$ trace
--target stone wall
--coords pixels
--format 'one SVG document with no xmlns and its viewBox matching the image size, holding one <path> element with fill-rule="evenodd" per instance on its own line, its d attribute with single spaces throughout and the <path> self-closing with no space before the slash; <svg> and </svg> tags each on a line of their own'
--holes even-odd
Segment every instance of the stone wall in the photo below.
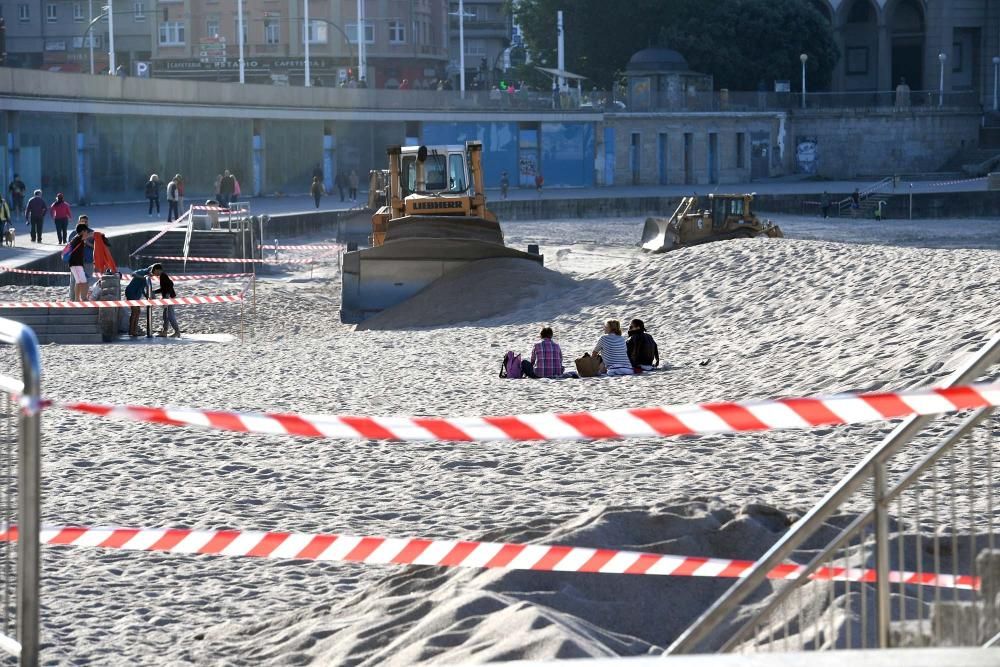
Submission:
<svg viewBox="0 0 1000 667">
<path fill-rule="evenodd" d="M 797 148 L 806 140 L 815 140 L 817 176 L 835 179 L 846 179 L 907 173 L 924 173 L 936 171 L 960 150 L 977 146 L 982 114 L 971 112 L 949 111 L 874 111 L 837 109 L 839 110 L 797 112 L 789 116 L 789 148 L 786 152 L 786 167 L 790 173 L 797 173 Z"/>
</svg>

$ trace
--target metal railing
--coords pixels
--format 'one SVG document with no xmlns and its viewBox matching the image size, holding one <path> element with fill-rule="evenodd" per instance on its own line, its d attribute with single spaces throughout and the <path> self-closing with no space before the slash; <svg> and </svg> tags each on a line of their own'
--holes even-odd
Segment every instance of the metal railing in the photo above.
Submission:
<svg viewBox="0 0 1000 667">
<path fill-rule="evenodd" d="M 875 183 L 859 191 L 859 206 L 871 197 L 876 194 L 895 189 L 896 178 L 892 176 L 883 178 Z M 851 209 L 853 205 L 853 198 L 849 196 L 837 202 L 837 212 L 838 216 L 842 216 L 847 211 Z"/>
<path fill-rule="evenodd" d="M 40 451 L 41 365 L 40 352 L 36 336 L 31 329 L 19 323 L 0 318 L 0 343 L 16 345 L 20 358 L 22 380 L 0 375 L 0 390 L 4 395 L 4 442 L 0 467 L 4 480 L 0 496 L 0 511 L 5 527 L 16 523 L 18 536 L 16 543 L 7 541 L 0 543 L 0 566 L 2 570 L 2 634 L 0 638 L 0 649 L 19 657 L 21 665 L 33 666 L 38 664 L 39 636 Z M 13 469 L 16 464 L 16 477 Z"/>
<path fill-rule="evenodd" d="M 975 430 L 993 411 L 992 407 L 973 411 L 939 443 L 921 432 L 936 418 L 930 416 L 909 418 L 900 425 L 775 544 L 742 580 L 734 584 L 671 645 L 666 653 L 677 654 L 708 650 L 726 651 L 856 648 L 943 644 L 984 645 L 1000 630 L 1000 614 L 995 603 L 999 584 L 996 574 L 988 581 L 982 564 L 984 600 L 977 601 L 973 592 L 903 582 L 889 570 L 916 571 L 918 577 L 975 573 L 978 552 L 998 571 L 994 525 L 995 439 L 988 429 Z M 800 558 L 812 554 L 801 577 L 775 584 L 774 592 L 745 619 L 731 620 L 742 604 L 766 582 L 769 571 L 794 554 Z M 949 387 L 977 380 L 1000 361 L 1000 337 L 998 333 L 942 384 Z M 808 577 L 822 568 L 847 574 L 874 566 L 875 575 L 858 582 L 813 580 Z M 847 524 L 819 549 L 804 546 L 820 538 L 819 532 Z M 837 511 L 869 505 L 852 519 Z M 889 475 L 896 472 L 897 480 L 890 486 Z M 964 440 L 969 440 L 964 451 L 957 446 Z"/>
</svg>

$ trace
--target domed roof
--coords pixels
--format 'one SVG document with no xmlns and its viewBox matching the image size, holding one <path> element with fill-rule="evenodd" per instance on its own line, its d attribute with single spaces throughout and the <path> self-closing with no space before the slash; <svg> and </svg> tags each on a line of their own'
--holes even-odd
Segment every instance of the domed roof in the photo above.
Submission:
<svg viewBox="0 0 1000 667">
<path fill-rule="evenodd" d="M 672 49 L 660 47 L 653 47 L 638 51 L 631 58 L 625 71 L 689 71 L 689 66 L 683 55 Z"/>
</svg>

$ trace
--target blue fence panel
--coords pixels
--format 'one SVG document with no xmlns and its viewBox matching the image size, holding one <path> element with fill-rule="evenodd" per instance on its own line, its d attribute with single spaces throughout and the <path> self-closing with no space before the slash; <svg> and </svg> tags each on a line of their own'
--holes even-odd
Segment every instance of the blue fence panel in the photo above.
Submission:
<svg viewBox="0 0 1000 667">
<path fill-rule="evenodd" d="M 541 170 L 547 186 L 592 187 L 594 183 L 595 137 L 594 125 L 589 123 L 542 123 Z"/>
</svg>

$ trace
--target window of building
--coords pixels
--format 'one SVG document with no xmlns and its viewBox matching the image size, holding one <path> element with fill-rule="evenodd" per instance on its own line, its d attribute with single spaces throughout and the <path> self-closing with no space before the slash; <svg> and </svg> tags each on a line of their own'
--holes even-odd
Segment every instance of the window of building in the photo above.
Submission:
<svg viewBox="0 0 1000 667">
<path fill-rule="evenodd" d="M 345 25 L 345 32 L 350 43 L 355 44 L 358 42 L 357 37 L 358 29 L 356 23 L 349 23 Z M 365 22 L 365 43 L 375 43 L 375 26 L 370 22 Z"/>
<path fill-rule="evenodd" d="M 736 133 L 736 168 L 741 169 L 745 168 L 745 152 L 746 138 L 745 133 Z"/>
<path fill-rule="evenodd" d="M 56 3 L 48 3 L 46 6 L 46 18 L 47 22 L 52 23 L 56 22 L 58 19 L 58 11 Z"/>
<path fill-rule="evenodd" d="M 405 26 L 401 20 L 393 20 L 389 22 L 389 42 L 395 44 L 401 44 L 406 42 Z"/>
<path fill-rule="evenodd" d="M 272 16 L 264 19 L 264 40 L 265 44 L 272 45 L 280 44 L 280 18 Z"/>
<path fill-rule="evenodd" d="M 185 44 L 185 25 L 183 21 L 166 21 L 159 24 L 159 44 L 162 46 L 176 46 Z"/>
<path fill-rule="evenodd" d="M 482 39 L 465 39 L 465 52 L 466 56 L 485 57 L 487 53 L 486 40 Z"/>
<path fill-rule="evenodd" d="M 102 36 L 99 34 L 96 35 L 92 32 L 90 32 L 87 37 L 79 36 L 73 37 L 72 42 L 73 48 L 88 48 L 92 46 L 99 49 L 102 45 Z"/>
<path fill-rule="evenodd" d="M 73 4 L 73 20 L 77 22 L 82 22 L 84 19 L 83 6 L 81 2 L 77 2 Z"/>
<path fill-rule="evenodd" d="M 243 40 L 244 44 L 249 43 L 249 23 L 248 18 L 244 15 L 243 28 Z M 237 16 L 234 20 L 234 28 L 233 33 L 236 37 L 237 41 L 239 40 L 239 17 Z"/>
<path fill-rule="evenodd" d="M 310 44 L 326 44 L 328 41 L 328 26 L 325 21 L 317 20 L 310 20 L 308 40 Z"/>
<path fill-rule="evenodd" d="M 135 0 L 133 5 L 134 9 L 134 21 L 139 22 L 145 21 L 145 4 L 144 0 Z"/>
<path fill-rule="evenodd" d="M 206 20 L 206 37 L 218 37 L 220 32 L 220 20 L 218 16 L 209 16 Z"/>
</svg>

